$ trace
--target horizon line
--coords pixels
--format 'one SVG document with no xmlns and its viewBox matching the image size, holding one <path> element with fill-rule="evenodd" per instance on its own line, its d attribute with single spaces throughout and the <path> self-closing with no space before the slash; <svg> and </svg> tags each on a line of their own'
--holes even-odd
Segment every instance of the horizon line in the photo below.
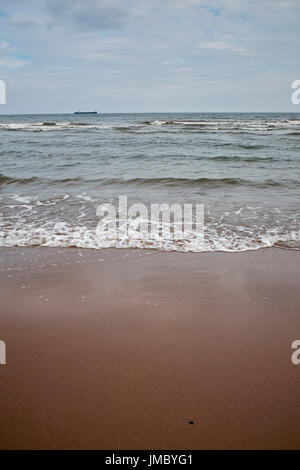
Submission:
<svg viewBox="0 0 300 470">
<path fill-rule="evenodd" d="M 287 111 L 121 111 L 101 112 L 97 112 L 97 115 L 114 114 L 255 114 L 273 114 L 300 113 L 300 110 L 294 111 L 289 110 Z M 76 112 L 43 112 L 39 113 L 38 111 L 33 113 L 0 113 L 0 116 L 12 116 L 45 115 L 74 115 Z"/>
</svg>

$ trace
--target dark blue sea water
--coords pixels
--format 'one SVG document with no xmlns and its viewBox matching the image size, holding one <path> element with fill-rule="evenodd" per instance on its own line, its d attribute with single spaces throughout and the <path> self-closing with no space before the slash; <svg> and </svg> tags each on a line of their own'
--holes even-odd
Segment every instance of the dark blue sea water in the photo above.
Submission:
<svg viewBox="0 0 300 470">
<path fill-rule="evenodd" d="M 126 236 L 119 240 L 99 239 L 95 234 L 97 205 L 104 203 L 117 204 L 119 195 L 128 195 L 128 203 L 200 203 L 205 205 L 205 241 L 192 243 L 158 240 L 152 242 L 153 248 L 191 251 L 237 251 L 273 246 L 294 249 L 300 249 L 300 114 L 218 114 L 196 113 L 148 114 L 52 115 L 0 116 L 0 246 L 70 246 L 100 248 L 109 246 L 150 248 L 142 239 L 134 240 Z"/>
</svg>

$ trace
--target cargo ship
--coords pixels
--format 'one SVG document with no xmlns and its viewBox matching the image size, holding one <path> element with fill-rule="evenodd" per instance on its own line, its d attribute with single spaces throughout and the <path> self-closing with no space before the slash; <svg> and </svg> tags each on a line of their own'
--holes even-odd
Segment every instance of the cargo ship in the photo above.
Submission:
<svg viewBox="0 0 300 470">
<path fill-rule="evenodd" d="M 73 113 L 77 115 L 80 114 L 87 114 L 91 115 L 89 114 L 95 115 L 99 113 L 96 111 L 76 111 Z"/>
</svg>

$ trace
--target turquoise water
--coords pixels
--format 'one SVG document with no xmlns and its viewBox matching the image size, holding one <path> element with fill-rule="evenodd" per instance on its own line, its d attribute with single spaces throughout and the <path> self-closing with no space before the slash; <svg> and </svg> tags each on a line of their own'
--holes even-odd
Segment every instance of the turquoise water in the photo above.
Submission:
<svg viewBox="0 0 300 470">
<path fill-rule="evenodd" d="M 50 115 L 0 116 L 0 246 L 20 245 L 69 246 L 100 248 L 109 246 L 150 248 L 144 239 L 134 240 L 126 236 L 121 240 L 98 239 L 95 235 L 97 205 L 105 203 L 118 204 L 119 195 L 127 195 L 129 204 L 140 202 L 147 204 L 154 203 L 205 204 L 205 239 L 191 244 L 174 242 L 166 244 L 163 237 L 149 245 L 154 248 L 190 251 L 237 251 L 272 246 L 294 249 L 300 249 L 300 114 L 228 114 L 188 113 L 152 114 Z"/>
</svg>

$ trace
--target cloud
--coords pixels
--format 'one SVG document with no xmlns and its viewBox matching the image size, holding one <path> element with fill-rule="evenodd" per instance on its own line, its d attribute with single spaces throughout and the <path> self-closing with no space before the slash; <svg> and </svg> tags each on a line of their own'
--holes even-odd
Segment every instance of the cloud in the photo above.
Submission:
<svg viewBox="0 0 300 470">
<path fill-rule="evenodd" d="M 0 0 L 0 13 L 3 12 L 7 24 L 16 28 L 23 29 L 42 25 L 46 28 L 51 28 L 68 27 L 78 32 L 87 31 L 96 31 L 110 29 L 118 29 L 123 27 L 130 11 L 123 0 L 42 0 L 37 3 L 36 0 L 4 0 Z"/>
<path fill-rule="evenodd" d="M 168 90 L 178 89 L 182 88 L 182 85 L 157 85 L 156 88 L 161 89 L 170 89 Z"/>
<path fill-rule="evenodd" d="M 45 103 L 44 111 L 66 111 L 73 107 L 74 95 L 82 108 L 94 105 L 95 95 L 101 99 L 100 107 L 106 110 L 144 110 L 164 107 L 169 110 L 176 109 L 210 108 L 209 102 L 215 99 L 214 83 L 218 84 L 220 107 L 232 109 L 232 99 L 238 91 L 249 84 L 249 96 L 245 97 L 241 106 L 252 106 L 256 98 L 251 86 L 251 82 L 260 83 L 276 76 L 283 87 L 282 92 L 273 97 L 275 109 L 277 99 L 283 101 L 290 90 L 289 75 L 291 80 L 299 78 L 299 44 L 298 37 L 300 10 L 299 0 L 194 0 L 95 0 L 0 0 L 0 77 L 10 79 L 11 91 L 20 90 L 10 96 L 21 97 L 10 110 L 7 104 L 8 112 L 17 112 L 23 104 L 22 112 L 40 109 L 40 102 Z M 182 101 L 178 106 L 174 96 L 177 88 Z M 23 88 L 26 86 L 26 110 Z"/>
<path fill-rule="evenodd" d="M 200 48 L 218 50 L 229 50 L 233 52 L 244 53 L 248 52 L 246 51 L 241 47 L 225 42 L 221 42 L 215 41 L 217 42 L 211 41 L 213 42 L 207 41 L 203 41 L 205 42 L 201 42 L 199 46 Z"/>
<path fill-rule="evenodd" d="M 119 0 L 63 0 L 46 0 L 46 9 L 53 17 L 58 22 L 63 22 L 68 23 L 75 28 L 82 30 L 115 29 L 122 27 L 124 24 L 128 15 L 128 7 L 126 8 L 123 1 Z"/>
<path fill-rule="evenodd" d="M 7 49 L 9 47 L 9 43 L 6 41 L 0 41 L 0 49 Z"/>
<path fill-rule="evenodd" d="M 11 46 L 9 42 L 5 40 L 1 40 L 0 43 L 0 67 L 1 67 L 5 69 L 17 69 L 24 66 L 28 64 L 28 61 L 22 58 L 17 57 L 14 53 L 15 52 L 13 47 Z"/>
<path fill-rule="evenodd" d="M 166 66 L 167 65 L 179 65 L 184 63 L 185 62 L 181 59 L 179 58 L 175 58 L 170 60 L 166 60 L 161 63 L 161 64 Z"/>
<path fill-rule="evenodd" d="M 5 22 L 4 23 L 6 27 L 11 28 L 23 30 L 23 29 L 28 30 L 44 25 L 44 21 L 40 21 L 36 14 L 34 17 L 31 13 L 26 13 L 13 11 L 9 15 L 9 16 L 5 18 Z"/>
<path fill-rule="evenodd" d="M 8 69 L 16 69 L 24 66 L 28 64 L 28 61 L 23 60 L 15 57 L 0 57 L 0 67 L 2 67 Z"/>
<path fill-rule="evenodd" d="M 23 6 L 29 3 L 28 2 L 27 0 L 10 0 L 8 3 L 7 0 L 0 0 L 0 8 L 6 10 L 8 10 L 13 9 L 19 6 Z"/>
<path fill-rule="evenodd" d="M 176 73 L 188 72 L 194 70 L 194 67 L 183 67 L 179 68 L 173 71 Z"/>
</svg>

